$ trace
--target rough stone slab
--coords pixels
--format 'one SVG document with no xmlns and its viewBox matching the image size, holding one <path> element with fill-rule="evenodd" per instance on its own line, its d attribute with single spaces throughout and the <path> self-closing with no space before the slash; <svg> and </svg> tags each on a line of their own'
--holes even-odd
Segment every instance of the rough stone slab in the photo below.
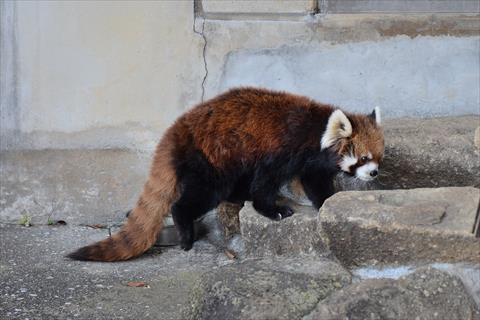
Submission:
<svg viewBox="0 0 480 320">
<path fill-rule="evenodd" d="M 478 308 L 480 308 L 480 264 L 454 263 L 456 264 L 444 263 L 433 263 L 432 267 L 445 272 L 453 276 L 459 277 L 462 281 L 465 287 L 475 302 Z"/>
<path fill-rule="evenodd" d="M 310 253 L 327 254 L 328 250 L 323 241 L 316 222 L 318 213 L 314 208 L 305 206 L 291 206 L 295 211 L 294 215 L 279 221 L 274 221 L 267 218 L 258 213 L 253 207 L 251 202 L 245 202 L 245 205 L 240 212 L 240 227 L 245 247 L 245 254 L 257 257 L 263 256 L 286 255 L 296 255 L 302 253 Z"/>
<path fill-rule="evenodd" d="M 425 268 L 398 280 L 382 279 L 368 280 L 343 288 L 318 304 L 314 311 L 302 319 L 307 320 L 342 319 L 469 319 L 480 319 L 480 311 L 469 295 L 459 279 L 446 273 L 430 268 Z"/>
<path fill-rule="evenodd" d="M 279 258 L 264 260 L 250 260 L 220 268 L 214 273 L 205 274 L 191 298 L 193 308 L 187 312 L 185 319 L 246 319 L 250 320 L 259 319 L 298 319 L 312 309 L 320 301 L 336 290 L 340 289 L 351 282 L 351 276 L 342 266 L 335 262 L 310 256 L 299 256 L 295 258 Z"/>
<path fill-rule="evenodd" d="M 341 261 L 348 265 L 382 262 L 387 263 L 405 263 L 422 260 L 447 262 L 452 261 L 480 262 L 480 238 L 475 238 L 472 233 L 475 216 L 479 205 L 480 193 L 478 189 L 470 187 L 372 191 L 353 191 L 337 193 L 326 201 L 320 211 L 319 222 L 330 241 L 330 249 Z"/>
<path fill-rule="evenodd" d="M 468 263 L 439 263 L 435 262 L 430 264 L 412 265 L 387 265 L 365 266 L 351 269 L 353 280 L 355 282 L 367 279 L 399 279 L 400 277 L 404 277 L 420 269 L 427 267 L 431 267 L 447 273 L 461 279 L 467 291 L 475 302 L 478 308 L 480 308 L 480 264 Z"/>
</svg>

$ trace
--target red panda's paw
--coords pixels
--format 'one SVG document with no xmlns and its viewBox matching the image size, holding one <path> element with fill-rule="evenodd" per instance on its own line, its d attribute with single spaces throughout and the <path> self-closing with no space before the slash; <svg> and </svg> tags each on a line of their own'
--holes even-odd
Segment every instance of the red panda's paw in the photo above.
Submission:
<svg viewBox="0 0 480 320">
<path fill-rule="evenodd" d="M 194 236 L 193 223 L 185 227 L 178 227 L 177 225 L 177 230 L 179 234 L 180 240 L 180 247 L 185 251 L 189 251 L 193 246 L 194 240 Z"/>
<path fill-rule="evenodd" d="M 259 201 L 254 201 L 253 206 L 258 213 L 272 220 L 277 221 L 281 220 L 294 214 L 294 210 L 287 206 L 278 206 L 274 204 L 267 203 Z"/>
<path fill-rule="evenodd" d="M 184 241 L 184 240 L 180 242 L 180 246 L 184 251 L 188 251 L 192 249 L 193 245 L 193 242 L 191 241 Z"/>
<path fill-rule="evenodd" d="M 294 210 L 288 206 L 279 206 L 277 207 L 276 208 L 276 216 L 275 220 L 279 221 L 280 220 L 284 219 L 293 215 L 294 214 Z"/>
</svg>

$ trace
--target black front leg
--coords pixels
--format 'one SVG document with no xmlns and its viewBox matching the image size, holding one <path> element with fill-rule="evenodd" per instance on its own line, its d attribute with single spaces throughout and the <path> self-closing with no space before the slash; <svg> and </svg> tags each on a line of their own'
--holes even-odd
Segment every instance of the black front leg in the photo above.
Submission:
<svg viewBox="0 0 480 320">
<path fill-rule="evenodd" d="M 312 202 L 317 209 L 319 209 L 327 198 L 334 194 L 334 189 L 333 182 L 335 175 L 331 173 L 319 171 L 312 172 L 306 172 L 302 174 L 300 178 L 305 192 L 307 196 Z"/>
<path fill-rule="evenodd" d="M 294 210 L 287 206 L 278 206 L 276 202 L 278 195 L 278 191 L 284 179 L 275 170 L 268 168 L 256 170 L 251 186 L 250 191 L 253 202 L 253 207 L 261 214 L 273 220 L 280 220 L 293 215 Z"/>
</svg>

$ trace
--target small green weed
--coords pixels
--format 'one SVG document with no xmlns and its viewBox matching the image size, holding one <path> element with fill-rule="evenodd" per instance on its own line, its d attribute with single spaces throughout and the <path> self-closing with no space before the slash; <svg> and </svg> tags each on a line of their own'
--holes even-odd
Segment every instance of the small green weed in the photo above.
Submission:
<svg viewBox="0 0 480 320">
<path fill-rule="evenodd" d="M 19 220 L 19 224 L 26 227 L 30 227 L 31 226 L 31 222 L 32 218 L 28 213 L 24 213 Z"/>
</svg>

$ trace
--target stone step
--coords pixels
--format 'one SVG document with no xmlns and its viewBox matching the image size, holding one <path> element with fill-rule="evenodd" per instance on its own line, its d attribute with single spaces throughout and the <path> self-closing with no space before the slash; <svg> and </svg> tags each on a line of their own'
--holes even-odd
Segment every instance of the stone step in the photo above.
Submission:
<svg viewBox="0 0 480 320">
<path fill-rule="evenodd" d="M 265 217 L 258 213 L 253 207 L 251 202 L 245 202 L 245 205 L 240 212 L 239 216 L 240 220 L 240 228 L 244 244 L 245 255 L 258 257 L 263 256 L 291 256 L 306 253 L 328 254 L 329 251 L 322 238 L 317 221 L 318 212 L 313 207 L 305 206 L 291 206 L 295 211 L 294 215 L 279 221 L 275 221 Z"/>
<path fill-rule="evenodd" d="M 415 261 L 438 261 L 449 262 L 460 261 L 480 263 L 480 238 L 476 238 L 473 232 L 476 214 L 479 207 L 480 190 L 472 187 L 448 187 L 450 188 L 400 190 L 352 191 L 337 193 L 326 201 L 320 211 L 318 220 L 323 231 L 328 235 L 330 248 L 337 258 L 347 266 L 380 263 L 407 263 Z"/>
</svg>

